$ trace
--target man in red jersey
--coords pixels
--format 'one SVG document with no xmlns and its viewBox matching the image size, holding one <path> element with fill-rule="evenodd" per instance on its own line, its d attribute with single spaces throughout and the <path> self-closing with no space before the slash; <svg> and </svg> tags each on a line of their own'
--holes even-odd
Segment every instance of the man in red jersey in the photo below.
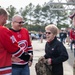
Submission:
<svg viewBox="0 0 75 75">
<path fill-rule="evenodd" d="M 18 57 L 26 61 L 27 61 L 32 57 L 30 55 L 25 53 L 24 50 L 24 48 L 21 48 L 19 47 L 17 42 L 15 38 L 9 29 L 4 26 L 4 24 L 5 24 L 8 17 L 7 13 L 4 9 L 0 8 L 0 75 L 11 75 L 12 73 L 12 65 L 11 58 L 13 53 L 13 57 L 14 56 Z M 25 55 L 27 58 L 24 58 Z"/>
<path fill-rule="evenodd" d="M 32 47 L 30 39 L 28 30 L 25 28 L 23 28 L 24 22 L 23 17 L 19 15 L 14 15 L 12 19 L 12 24 L 11 22 L 12 27 L 9 29 L 13 32 L 12 33 L 15 37 L 17 41 L 19 46 L 22 48 L 24 48 L 25 52 L 26 52 L 31 55 L 33 55 Z M 32 62 L 32 60 L 26 61 L 20 59 L 19 61 L 19 58 L 15 57 L 12 56 L 12 62 L 13 60 L 12 65 L 12 75 L 30 75 L 29 66 L 31 66 Z M 25 56 L 25 58 L 26 58 L 26 57 Z"/>
</svg>

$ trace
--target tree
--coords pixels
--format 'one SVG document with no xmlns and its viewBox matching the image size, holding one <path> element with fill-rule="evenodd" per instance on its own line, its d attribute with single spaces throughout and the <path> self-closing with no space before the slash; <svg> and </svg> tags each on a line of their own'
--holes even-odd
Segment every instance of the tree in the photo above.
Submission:
<svg viewBox="0 0 75 75">
<path fill-rule="evenodd" d="M 31 3 L 24 7 L 26 8 L 22 9 L 24 8 L 20 8 L 19 12 L 16 11 L 16 8 L 11 5 L 6 9 L 8 11 L 9 15 L 9 21 L 11 21 L 12 16 L 18 13 L 18 14 L 22 14 L 21 15 L 24 19 L 25 20 L 25 24 L 24 27 L 28 28 L 30 30 L 34 29 L 35 30 L 39 30 L 37 31 L 42 30 L 43 30 L 44 26 L 49 25 L 47 24 L 54 23 L 55 24 L 60 28 L 64 26 L 67 27 L 68 24 L 67 23 L 68 12 L 63 10 L 59 11 L 61 10 L 51 10 L 54 8 L 59 8 L 64 9 L 64 6 L 61 4 L 53 4 L 49 3 L 51 4 L 45 2 L 41 7 L 39 4 L 36 6 L 35 6 Z M 53 0 L 50 0 L 50 2 L 53 2 Z"/>
<path fill-rule="evenodd" d="M 31 24 L 33 20 L 32 21 L 33 15 L 33 13 L 34 5 L 31 3 L 24 8 L 25 9 L 21 8 L 20 10 L 20 13 L 23 17 L 25 21 L 25 24 L 29 24 L 31 27 Z"/>
<path fill-rule="evenodd" d="M 35 7 L 34 12 L 34 16 L 35 20 L 34 23 L 36 25 L 41 25 L 41 6 L 39 4 Z"/>
<path fill-rule="evenodd" d="M 7 8 L 5 9 L 8 11 L 9 15 L 9 21 L 11 21 L 12 17 L 16 14 L 18 14 L 18 11 L 17 13 L 16 8 L 11 5 Z"/>
<path fill-rule="evenodd" d="M 62 10 L 61 11 L 59 10 L 55 10 L 52 8 L 59 8 L 64 9 L 63 5 L 59 4 L 51 4 L 52 1 L 44 5 L 43 9 L 44 11 L 42 12 L 46 12 L 47 16 L 48 14 L 47 21 L 47 22 L 50 21 L 50 23 L 54 23 L 55 24 L 59 27 L 62 27 L 58 25 L 65 25 L 63 24 L 67 25 L 69 24 L 66 24 L 66 22 L 68 19 L 67 20 L 68 15 L 66 11 Z M 44 15 L 44 17 L 45 17 L 45 16 Z"/>
</svg>

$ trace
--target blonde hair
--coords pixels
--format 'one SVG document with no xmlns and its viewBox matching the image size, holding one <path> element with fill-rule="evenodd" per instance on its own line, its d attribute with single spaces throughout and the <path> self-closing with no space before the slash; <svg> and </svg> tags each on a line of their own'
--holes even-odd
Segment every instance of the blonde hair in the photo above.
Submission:
<svg viewBox="0 0 75 75">
<path fill-rule="evenodd" d="M 45 30 L 49 30 L 55 35 L 57 35 L 59 31 L 58 27 L 56 25 L 52 24 L 48 25 L 45 27 Z"/>
</svg>

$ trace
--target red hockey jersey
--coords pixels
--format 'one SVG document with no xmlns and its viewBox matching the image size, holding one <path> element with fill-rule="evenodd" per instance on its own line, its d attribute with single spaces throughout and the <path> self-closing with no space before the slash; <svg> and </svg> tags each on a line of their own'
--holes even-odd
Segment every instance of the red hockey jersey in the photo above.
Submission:
<svg viewBox="0 0 75 75">
<path fill-rule="evenodd" d="M 70 39 L 75 40 L 75 30 L 73 29 L 71 29 L 70 34 Z"/>
<path fill-rule="evenodd" d="M 18 45 L 15 38 L 14 37 L 9 29 L 3 26 L 0 26 L 0 75 L 7 75 L 5 74 L 10 75 L 12 71 L 12 69 L 11 64 L 12 66 L 11 59 L 11 55 L 13 54 L 15 56 L 19 57 L 23 52 L 18 46 Z"/>
<path fill-rule="evenodd" d="M 10 29 L 12 32 L 12 33 L 15 37 L 17 41 L 19 46 L 22 48 L 24 48 L 25 52 L 30 53 L 28 54 L 33 54 L 32 46 L 31 43 L 28 30 L 26 28 L 22 28 L 21 30 L 16 31 L 10 28 Z M 23 61 L 25 60 L 20 60 L 20 62 L 14 62 L 11 64 L 24 65 L 28 63 L 28 62 Z"/>
</svg>

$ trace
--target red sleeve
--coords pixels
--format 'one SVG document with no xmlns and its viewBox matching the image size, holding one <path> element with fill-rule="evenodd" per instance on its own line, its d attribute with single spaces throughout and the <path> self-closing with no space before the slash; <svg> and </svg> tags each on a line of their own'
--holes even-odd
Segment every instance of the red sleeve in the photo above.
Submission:
<svg viewBox="0 0 75 75">
<path fill-rule="evenodd" d="M 70 39 L 72 39 L 73 38 L 72 33 L 73 31 L 71 29 L 70 34 Z"/>
<path fill-rule="evenodd" d="M 0 33 L 0 41 L 4 49 L 5 50 L 10 53 L 15 54 L 15 56 L 18 56 L 22 54 L 24 52 L 18 47 L 18 43 L 17 43 L 15 38 L 10 31 L 11 30 L 6 29 L 2 29 L 2 33 Z"/>
</svg>

